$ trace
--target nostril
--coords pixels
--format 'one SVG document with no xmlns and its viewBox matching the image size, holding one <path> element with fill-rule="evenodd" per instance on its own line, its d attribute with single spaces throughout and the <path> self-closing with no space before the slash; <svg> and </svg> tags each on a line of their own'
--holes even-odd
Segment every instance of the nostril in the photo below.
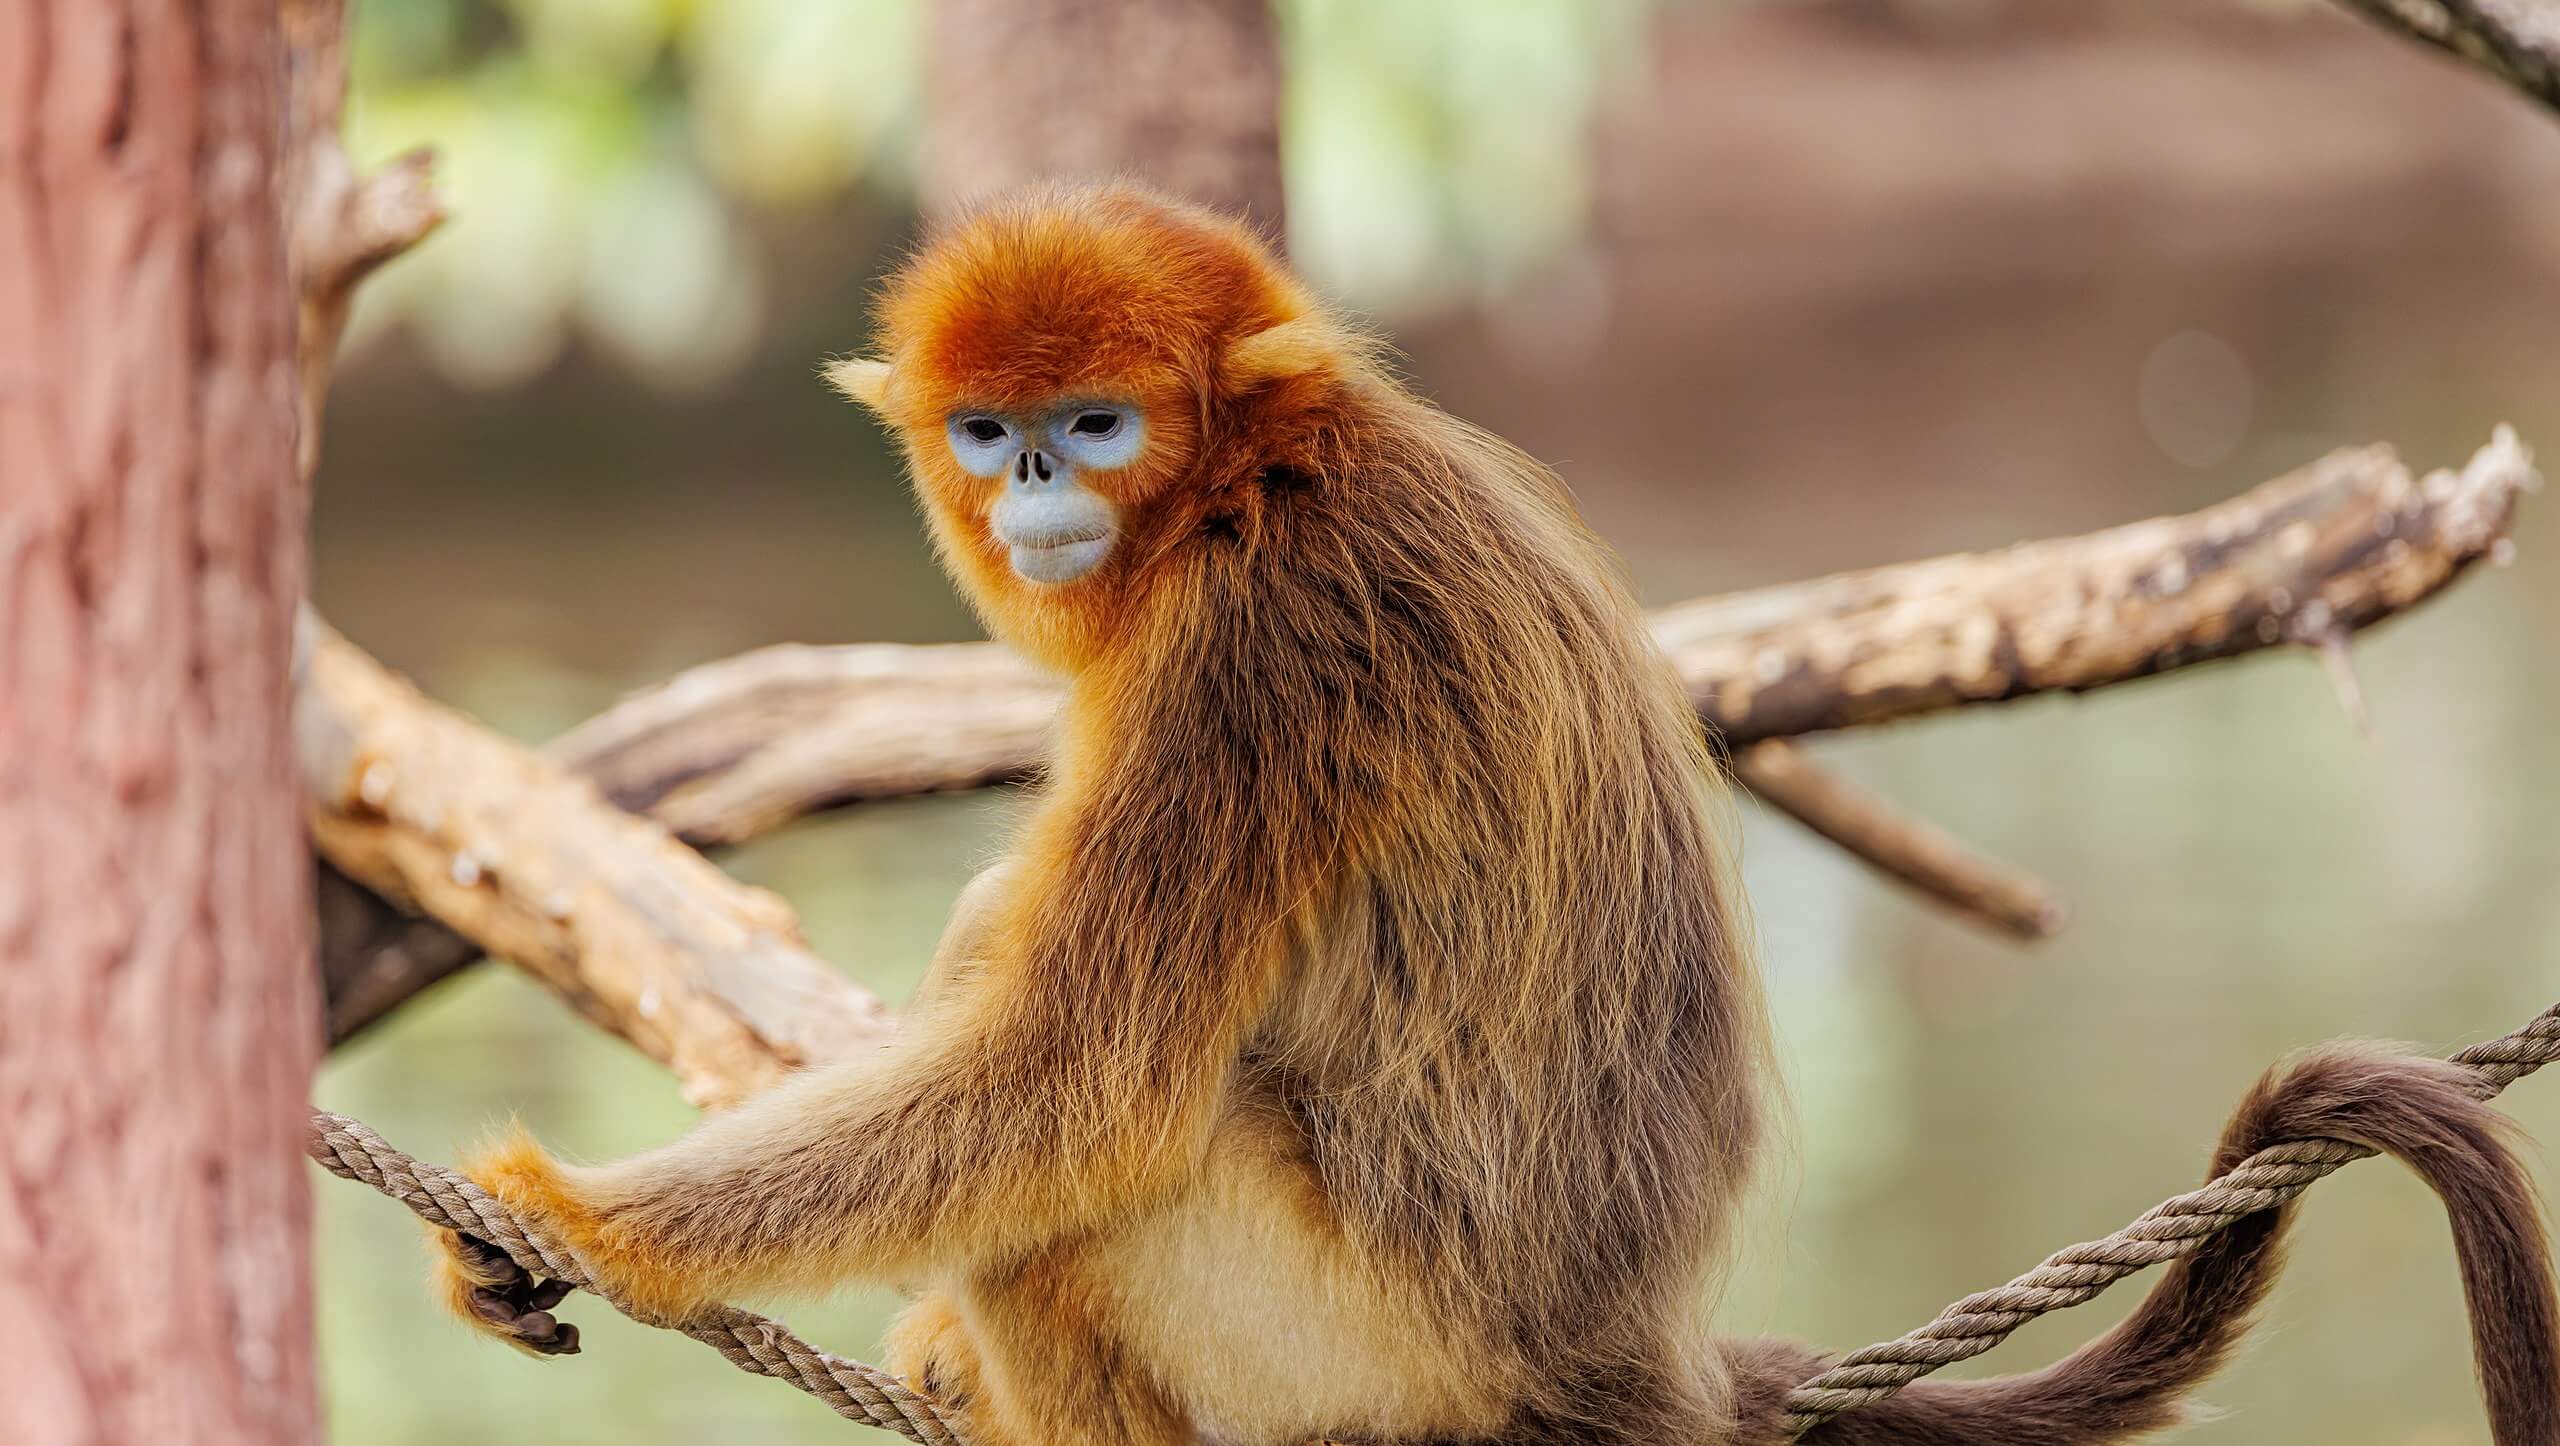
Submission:
<svg viewBox="0 0 2560 1446">
<path fill-rule="evenodd" d="M 1034 452 L 1032 456 L 1032 467 L 1041 481 L 1051 480 L 1053 473 L 1050 462 L 1043 453 Z"/>
<path fill-rule="evenodd" d="M 1030 455 L 1027 451 L 1017 454 L 1014 470 L 1015 476 L 1018 481 L 1027 481 L 1029 477 Z"/>
</svg>

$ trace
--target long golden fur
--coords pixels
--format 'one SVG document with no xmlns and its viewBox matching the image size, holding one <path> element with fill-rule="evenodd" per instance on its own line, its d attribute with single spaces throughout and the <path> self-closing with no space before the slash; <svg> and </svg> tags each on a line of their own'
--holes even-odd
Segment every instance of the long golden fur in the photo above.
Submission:
<svg viewBox="0 0 2560 1446">
<path fill-rule="evenodd" d="M 840 364 L 835 378 L 897 430 L 942 557 L 996 632 L 1073 679 L 1049 783 L 1013 851 L 964 898 L 900 1040 L 878 1056 L 808 1073 L 652 1153 L 596 1168 L 565 1167 L 520 1137 L 477 1159 L 474 1177 L 567 1236 L 612 1287 L 668 1316 L 726 1297 L 890 1278 L 920 1293 L 894 1336 L 892 1364 L 959 1405 L 986 1446 L 1301 1442 L 1715 1443 L 1772 1440 L 1776 1396 L 1817 1361 L 1782 1345 L 1715 1346 L 1700 1328 L 1761 1143 L 1768 1029 L 1716 822 L 1723 791 L 1696 724 L 1605 550 L 1583 529 L 1557 479 L 1515 449 L 1414 399 L 1237 224 L 1125 188 L 1042 191 L 1000 202 L 932 243 L 886 289 L 878 359 Z M 1143 409 L 1148 443 L 1134 463 L 1096 478 L 1126 533 L 1093 574 L 1061 587 L 1024 582 L 987 524 L 989 483 L 957 466 L 942 436 L 955 406 L 1033 408 L 1100 396 Z M 1856 1417 L 1859 1441 L 2101 1441 L 2166 1421 L 2171 1398 L 2213 1360 L 2273 1265 L 2266 1249 L 2164 1290 L 2158 1352 L 2116 1373 L 2130 1407 L 2106 1417 L 1941 1389 Z M 2547 1273 L 2537 1235 L 2503 1244 L 2532 1318 L 2494 1364 L 2527 1402 L 2551 1399 Z M 501 1332 L 465 1253 L 446 1268 L 457 1307 Z M 2460 1138 L 2508 1186 L 2519 1179 L 2483 1127 Z"/>
</svg>

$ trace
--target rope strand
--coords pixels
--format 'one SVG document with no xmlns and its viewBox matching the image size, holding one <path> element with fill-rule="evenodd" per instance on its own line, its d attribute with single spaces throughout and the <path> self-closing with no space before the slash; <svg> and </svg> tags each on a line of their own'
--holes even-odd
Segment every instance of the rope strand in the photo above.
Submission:
<svg viewBox="0 0 2560 1446">
<path fill-rule="evenodd" d="M 969 1438 L 934 1400 L 877 1367 L 822 1352 L 777 1321 L 725 1305 L 681 1321 L 656 1320 L 599 1289 L 592 1274 L 562 1244 L 526 1227 L 504 1204 L 457 1171 L 420 1161 L 392 1147 L 365 1124 L 344 1115 L 314 1111 L 307 1130 L 306 1152 L 332 1174 L 367 1185 L 403 1204 L 431 1224 L 468 1234 L 495 1245 L 524 1270 L 594 1292 L 636 1321 L 677 1331 L 709 1346 L 741 1370 L 777 1379 L 818 1398 L 845 1419 L 897 1433 L 920 1446 L 969 1446 Z"/>
<path fill-rule="evenodd" d="M 2110 1236 L 2068 1247 L 2001 1287 L 1967 1296 L 1909 1334 L 1847 1354 L 1790 1393 L 1784 1426 L 1791 1441 L 1845 1412 L 1883 1399 L 1944 1366 L 1983 1354 L 2036 1317 L 2085 1302 L 2127 1275 L 2193 1253 L 2203 1242 L 2245 1217 L 2289 1203 L 2316 1181 L 2373 1151 L 2340 1141 L 2318 1139 L 2272 1145 L 2200 1188 L 2161 1203 Z M 816 1397 L 846 1419 L 896 1433 L 923 1446 L 971 1446 L 965 1431 L 935 1400 L 876 1367 L 822 1352 L 777 1321 L 726 1305 L 678 1322 L 652 1318 L 599 1290 L 593 1276 L 566 1246 L 526 1226 L 499 1201 L 460 1173 L 406 1156 L 356 1119 L 314 1111 L 305 1148 L 324 1169 L 395 1198 L 429 1223 L 488 1241 L 529 1272 L 597 1293 L 632 1319 L 683 1333 L 710 1346 L 741 1370 L 783 1381 Z M 2521 1028 L 2450 1056 L 2476 1075 L 2471 1092 L 2484 1100 L 2560 1057 L 2560 1003 Z"/>
</svg>

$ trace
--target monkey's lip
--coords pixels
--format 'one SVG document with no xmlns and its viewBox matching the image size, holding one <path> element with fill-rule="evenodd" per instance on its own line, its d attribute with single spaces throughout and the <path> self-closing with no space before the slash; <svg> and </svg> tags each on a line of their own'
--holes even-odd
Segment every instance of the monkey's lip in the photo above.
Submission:
<svg viewBox="0 0 2560 1446">
<path fill-rule="evenodd" d="M 1050 551 L 1082 544 L 1106 540 L 1112 536 L 1112 528 L 1101 527 L 1061 533 L 1043 533 L 1031 532 L 1018 535 L 998 534 L 1014 551 Z"/>
<path fill-rule="evenodd" d="M 1108 554 L 1115 534 L 1109 528 L 1096 531 L 1047 536 L 1037 539 L 1007 539 L 1011 564 L 1018 575 L 1036 583 L 1055 584 L 1073 581 L 1091 571 Z"/>
</svg>

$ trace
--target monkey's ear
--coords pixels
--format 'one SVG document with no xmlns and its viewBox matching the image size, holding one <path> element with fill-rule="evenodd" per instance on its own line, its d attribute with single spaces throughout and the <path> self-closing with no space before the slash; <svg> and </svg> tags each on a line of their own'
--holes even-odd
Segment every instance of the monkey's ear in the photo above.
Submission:
<svg viewBox="0 0 2560 1446">
<path fill-rule="evenodd" d="M 1271 382 L 1313 374 L 1341 361 L 1352 350 L 1342 330 L 1319 313 L 1309 313 L 1230 342 L 1220 364 L 1220 380 L 1228 390 L 1243 392 Z"/>
<path fill-rule="evenodd" d="M 857 357 L 840 359 L 826 364 L 824 374 L 829 383 L 849 398 L 875 411 L 883 409 L 890 368 L 886 361 Z"/>
</svg>

